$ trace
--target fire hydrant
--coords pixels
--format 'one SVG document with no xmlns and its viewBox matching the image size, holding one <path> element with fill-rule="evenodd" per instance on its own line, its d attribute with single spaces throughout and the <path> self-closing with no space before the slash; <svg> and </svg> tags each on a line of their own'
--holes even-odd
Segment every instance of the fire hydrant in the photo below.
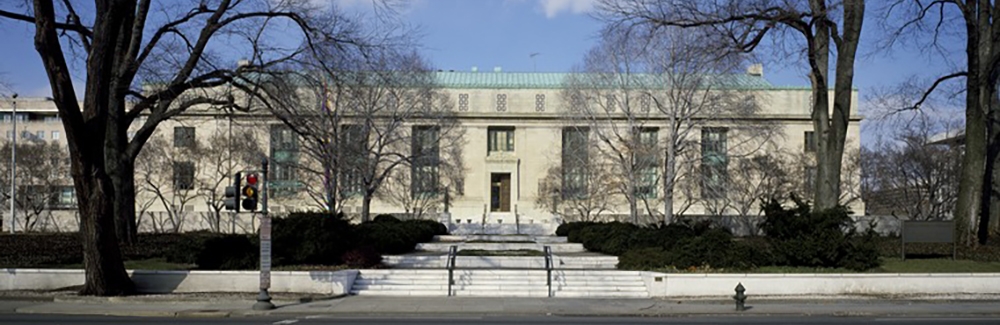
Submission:
<svg viewBox="0 0 1000 325">
<path fill-rule="evenodd" d="M 736 311 L 746 311 L 745 302 L 747 297 L 745 294 L 745 289 L 740 282 L 735 289 L 736 294 L 732 297 L 736 300 Z"/>
</svg>

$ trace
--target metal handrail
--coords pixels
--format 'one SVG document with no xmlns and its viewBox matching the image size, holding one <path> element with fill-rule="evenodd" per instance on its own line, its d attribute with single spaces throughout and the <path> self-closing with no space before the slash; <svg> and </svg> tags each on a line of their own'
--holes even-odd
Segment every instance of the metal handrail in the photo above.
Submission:
<svg viewBox="0 0 1000 325">
<path fill-rule="evenodd" d="M 545 257 L 545 264 L 547 275 L 548 298 L 553 296 L 552 285 L 552 270 L 553 266 L 552 257 L 552 252 L 551 247 L 546 245 L 543 249 Z"/>
<path fill-rule="evenodd" d="M 448 296 L 453 296 L 452 286 L 454 282 L 453 276 L 453 272 L 455 267 L 455 260 L 457 253 L 457 245 L 451 245 L 449 249 L 447 265 L 446 266 L 448 270 Z"/>
</svg>

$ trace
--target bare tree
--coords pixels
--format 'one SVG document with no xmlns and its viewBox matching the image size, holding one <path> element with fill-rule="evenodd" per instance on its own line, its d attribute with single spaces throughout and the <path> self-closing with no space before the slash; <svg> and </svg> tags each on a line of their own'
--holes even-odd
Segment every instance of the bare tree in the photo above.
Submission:
<svg viewBox="0 0 1000 325">
<path fill-rule="evenodd" d="M 269 97 L 254 86 L 271 67 L 309 51 L 307 47 L 282 46 L 291 37 L 301 37 L 310 45 L 314 39 L 350 45 L 363 36 L 344 27 L 331 11 L 311 6 L 313 2 L 296 0 L 243 0 L 195 1 L 185 4 L 140 0 L 95 0 L 92 8 L 79 12 L 72 1 L 33 0 L 29 9 L 6 5 L 0 12 L 0 17 L 32 24 L 35 28 L 34 44 L 45 68 L 67 137 L 74 181 L 79 204 L 86 279 L 81 294 L 120 295 L 132 292 L 134 287 L 123 267 L 117 240 L 131 241 L 135 227 L 135 159 L 160 123 L 194 106 L 209 104 L 232 107 L 243 94 L 265 101 Z M 70 61 L 86 66 L 85 77 L 73 77 Z M 126 133 L 141 114 L 147 117 L 131 139 Z M 72 80 L 84 80 L 85 95 L 77 97 Z M 217 90 L 224 85 L 231 86 L 241 96 L 230 96 Z M 251 64 L 238 66 L 234 63 L 238 57 L 246 58 Z M 281 32 L 282 39 L 271 38 Z"/>
<path fill-rule="evenodd" d="M 201 196 L 197 184 L 197 179 L 208 177 L 202 167 L 205 151 L 204 145 L 190 132 L 190 137 L 175 128 L 174 143 L 167 142 L 162 135 L 155 135 L 149 141 L 150 146 L 144 148 L 137 160 L 137 174 L 141 175 L 139 187 L 140 194 L 152 196 L 164 212 L 157 214 L 150 214 L 150 220 L 153 224 L 154 230 L 162 232 L 180 232 L 194 207 L 190 203 Z"/>
<path fill-rule="evenodd" d="M 784 155 L 779 152 L 775 151 L 768 154 L 759 154 L 752 156 L 736 158 L 727 183 L 726 192 L 720 199 L 706 202 L 706 212 L 713 215 L 730 215 L 734 217 L 735 226 L 745 230 L 751 236 L 759 233 L 760 205 L 773 198 L 777 199 L 786 196 L 791 187 L 790 175 L 787 171 L 789 167 Z"/>
<path fill-rule="evenodd" d="M 381 47 L 365 52 L 364 60 L 346 62 L 322 63 L 318 76 L 295 76 L 296 82 L 318 90 L 318 105 L 301 105 L 302 99 L 288 99 L 288 105 L 272 106 L 277 117 L 301 138 L 312 161 L 301 162 L 299 167 L 317 176 L 321 181 L 322 202 L 332 208 L 340 201 L 361 198 L 361 220 L 369 220 L 371 201 L 396 168 L 410 166 L 411 195 L 441 196 L 441 172 L 446 164 L 441 153 L 455 150 L 461 138 L 461 131 L 447 96 L 439 91 L 436 78 L 424 60 L 417 53 L 390 47 Z M 290 83 L 285 93 L 298 97 L 304 96 L 298 86 Z M 319 80 L 320 84 L 309 84 L 309 80 Z"/>
<path fill-rule="evenodd" d="M 766 36 L 773 34 L 781 40 L 804 47 L 800 52 L 805 52 L 812 86 L 812 119 L 817 138 L 817 178 L 815 196 L 815 208 L 822 209 L 835 207 L 840 194 L 841 167 L 852 99 L 854 63 L 865 10 L 865 2 L 861 0 L 847 0 L 839 1 L 813 0 L 798 2 L 775 0 L 691 1 L 605 0 L 598 6 L 602 17 L 614 24 L 630 27 L 639 26 L 694 28 L 710 27 L 735 49 L 746 52 L 754 51 Z M 830 53 L 835 53 L 834 95 L 831 116 L 829 93 Z"/>
<path fill-rule="evenodd" d="M 640 214 L 655 215 L 649 199 L 656 196 L 658 184 L 663 184 L 663 222 L 672 222 L 675 209 L 674 190 L 683 173 L 678 171 L 678 166 L 696 162 L 683 159 L 698 157 L 685 153 L 697 149 L 700 142 L 695 132 L 713 129 L 731 135 L 728 147 L 744 149 L 740 154 L 755 151 L 743 144 L 752 139 L 759 144 L 770 138 L 774 128 L 770 123 L 750 123 L 748 118 L 759 111 L 758 98 L 751 95 L 752 89 L 741 86 L 740 78 L 752 78 L 737 72 L 741 62 L 736 53 L 708 45 L 714 34 L 704 29 L 657 28 L 653 29 L 625 28 L 612 25 L 605 32 L 601 43 L 587 55 L 583 73 L 574 74 L 568 81 L 564 96 L 569 104 L 566 114 L 572 123 L 586 125 L 593 130 L 599 143 L 597 147 L 603 157 L 610 160 L 619 181 L 615 193 L 622 196 L 629 206 L 631 221 L 637 222 Z M 720 164 L 710 165 L 707 161 L 702 169 L 718 166 L 716 175 L 722 177 L 726 168 Z"/>
<path fill-rule="evenodd" d="M 48 142 L 35 138 L 34 134 L 24 131 L 21 136 L 28 141 L 17 144 L 17 173 L 16 178 L 18 191 L 15 202 L 17 209 L 22 214 L 18 228 L 28 231 L 33 231 L 40 227 L 44 229 L 50 226 L 59 227 L 52 217 L 53 211 L 64 208 L 60 203 L 61 195 L 65 186 L 69 185 L 70 181 L 66 176 L 69 169 L 66 150 L 55 142 Z M 8 205 L 11 196 L 10 189 L 10 172 L 11 168 L 10 153 L 10 142 L 6 141 L 0 149 L 0 173 L 0 177 L 6 185 L 0 191 Z"/>
<path fill-rule="evenodd" d="M 861 155 L 865 173 L 863 177 L 865 183 L 867 202 L 874 209 L 899 213 L 913 220 L 942 220 L 949 219 L 956 203 L 960 169 L 962 152 L 958 146 L 929 143 L 932 135 L 926 124 L 921 124 L 908 129 L 892 142 L 880 142 L 870 149 L 863 149 Z"/>
<path fill-rule="evenodd" d="M 564 221 L 599 221 L 605 219 L 607 213 L 612 212 L 619 202 L 620 196 L 606 195 L 617 190 L 619 181 L 615 178 L 617 174 L 611 171 L 613 166 L 600 157 L 600 153 L 595 147 L 587 144 L 596 140 L 587 127 L 568 127 L 562 131 L 562 158 L 548 169 L 540 183 L 539 194 L 536 198 L 536 205 L 555 214 L 561 215 Z"/>
<path fill-rule="evenodd" d="M 996 28 L 1000 14 L 1000 6 L 990 1 L 968 1 L 948 0 L 944 1 L 891 1 L 884 6 L 885 29 L 890 31 L 887 40 L 887 47 L 908 43 L 919 48 L 930 48 L 941 54 L 949 54 L 948 48 L 960 48 L 961 44 L 944 44 L 944 39 L 957 39 L 965 41 L 964 48 L 965 60 L 964 65 L 944 73 L 926 87 L 924 92 L 912 101 L 912 105 L 901 106 L 900 109 L 918 109 L 924 106 L 936 90 L 946 85 L 949 80 L 964 78 L 965 84 L 962 90 L 965 94 L 965 118 L 964 153 L 954 215 L 962 228 L 960 233 L 965 236 L 970 244 L 975 236 L 980 244 L 987 244 L 991 219 L 1000 217 L 1000 196 L 995 189 L 1000 182 L 1000 107 L 997 89 L 1000 78 L 1000 65 L 996 64 L 1000 59 L 1000 31 Z"/>
<path fill-rule="evenodd" d="M 264 154 L 256 135 L 252 130 L 243 126 L 237 126 L 234 130 L 231 119 L 228 128 L 218 127 L 207 140 L 205 147 L 200 150 L 197 167 L 205 172 L 195 180 L 195 186 L 200 197 L 204 198 L 209 211 L 203 215 L 212 230 L 218 232 L 222 232 L 223 209 L 225 209 L 224 192 L 226 187 L 231 186 L 235 173 L 257 167 Z M 235 233 L 236 214 L 230 214 L 230 221 L 231 232 Z"/>
</svg>

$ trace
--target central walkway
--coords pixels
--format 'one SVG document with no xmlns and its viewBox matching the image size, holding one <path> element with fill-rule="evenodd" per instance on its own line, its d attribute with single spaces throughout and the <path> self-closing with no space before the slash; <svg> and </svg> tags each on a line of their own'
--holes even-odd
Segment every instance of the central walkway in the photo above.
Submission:
<svg viewBox="0 0 1000 325">
<path fill-rule="evenodd" d="M 516 235 L 469 235 L 465 236 L 437 236 L 433 242 L 418 244 L 416 253 L 384 257 L 384 263 L 392 269 L 360 270 L 351 290 L 352 295 L 398 296 L 470 296 L 493 297 L 569 297 L 644 298 L 649 296 L 641 271 L 616 271 L 617 257 L 587 252 L 580 244 L 567 242 L 565 237 Z M 453 248 L 457 256 L 448 255 Z M 546 246 L 552 253 L 546 256 Z"/>
</svg>

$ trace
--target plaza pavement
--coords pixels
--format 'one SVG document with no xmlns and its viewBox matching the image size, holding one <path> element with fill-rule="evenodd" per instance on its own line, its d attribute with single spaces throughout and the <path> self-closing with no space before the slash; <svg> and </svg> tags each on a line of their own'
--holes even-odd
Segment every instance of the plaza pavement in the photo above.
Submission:
<svg viewBox="0 0 1000 325">
<path fill-rule="evenodd" d="M 712 300 L 523 298 L 409 297 L 376 297 L 358 296 L 301 298 L 291 294 L 276 295 L 274 302 L 279 308 L 269 311 L 255 311 L 250 308 L 254 302 L 254 294 L 213 294 L 157 295 L 107 298 L 97 297 L 79 297 L 67 294 L 51 296 L 5 294 L 0 296 L 0 313 L 58 314 L 163 317 L 249 317 L 262 315 L 296 317 L 321 316 L 449 316 L 602 316 L 681 317 L 722 315 L 795 316 L 912 316 L 916 317 L 969 316 L 1000 316 L 1000 301 L 994 298 L 975 300 L 900 300 L 866 297 L 854 299 L 755 299 L 751 296 L 747 301 L 748 311 L 736 311 L 732 301 Z"/>
</svg>

